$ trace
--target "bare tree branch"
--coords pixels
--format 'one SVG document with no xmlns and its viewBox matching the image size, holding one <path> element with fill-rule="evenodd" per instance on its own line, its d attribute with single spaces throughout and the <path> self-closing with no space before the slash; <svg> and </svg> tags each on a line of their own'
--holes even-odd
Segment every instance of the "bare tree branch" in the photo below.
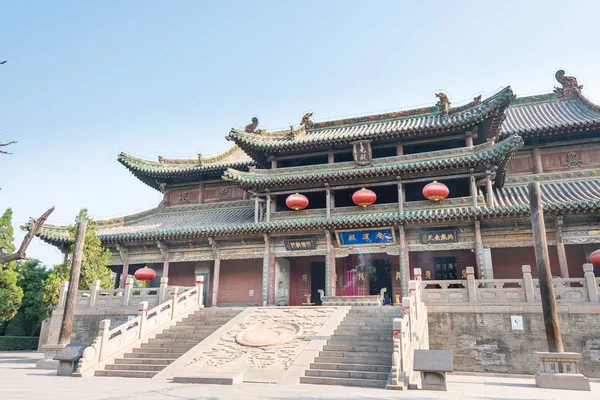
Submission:
<svg viewBox="0 0 600 400">
<path fill-rule="evenodd" d="M 5 147 L 10 145 L 13 144 L 17 143 L 16 141 L 12 140 L 6 143 L 1 143 L 0 141 L 0 147 Z M 6 151 L 0 150 L 0 154 L 13 154 Z"/>
<path fill-rule="evenodd" d="M 54 210 L 54 205 L 44 213 L 40 218 L 36 220 L 32 219 L 32 225 L 30 231 L 26 235 L 23 240 L 18 250 L 14 253 L 6 255 L 0 255 L 0 264 L 7 263 L 11 261 L 21 260 L 26 259 L 26 250 L 30 243 L 36 235 L 39 230 L 43 225 L 49 216 Z"/>
</svg>

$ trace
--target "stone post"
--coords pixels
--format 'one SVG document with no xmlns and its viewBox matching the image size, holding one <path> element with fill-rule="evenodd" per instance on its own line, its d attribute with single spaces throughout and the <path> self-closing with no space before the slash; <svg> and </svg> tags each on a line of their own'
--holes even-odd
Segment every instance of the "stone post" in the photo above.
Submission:
<svg viewBox="0 0 600 400">
<path fill-rule="evenodd" d="M 139 305 L 138 314 L 140 318 L 139 329 L 139 338 L 141 339 L 143 336 L 145 325 L 148 315 L 148 303 L 149 302 L 145 301 L 144 302 L 140 302 Z"/>
<path fill-rule="evenodd" d="M 104 356 L 103 352 L 105 351 L 107 342 L 108 342 L 109 338 L 110 323 L 110 319 L 104 319 L 106 320 L 101 320 L 99 324 L 99 330 L 98 334 L 101 338 L 101 345 L 99 351 L 98 357 L 98 361 L 99 361 L 103 360 Z"/>
<path fill-rule="evenodd" d="M 68 290 L 68 285 L 70 284 L 66 281 L 62 281 L 61 284 L 58 303 L 56 308 L 64 308 L 65 306 L 66 298 Z"/>
<path fill-rule="evenodd" d="M 98 293 L 100 289 L 100 280 L 94 280 L 91 285 L 90 290 L 89 307 L 94 307 L 97 299 Z"/>
<path fill-rule="evenodd" d="M 400 299 L 408 295 L 408 283 L 410 276 L 409 256 L 409 252 L 406 243 L 406 237 L 404 228 L 403 224 L 398 226 L 399 234 L 399 269 L 401 281 L 401 290 Z"/>
<path fill-rule="evenodd" d="M 158 304 L 162 304 L 166 299 L 168 294 L 168 277 L 161 277 L 160 281 L 160 285 L 158 295 L 159 296 L 158 300 Z"/>
<path fill-rule="evenodd" d="M 197 275 L 196 277 L 196 281 L 198 301 L 198 305 L 200 305 L 200 307 L 204 307 L 203 300 L 204 280 L 204 276 L 202 275 Z"/>
<path fill-rule="evenodd" d="M 177 286 L 175 287 L 174 287 L 172 292 L 168 293 L 173 295 L 172 301 L 171 314 L 171 320 L 175 319 L 177 315 L 177 309 L 178 305 L 179 287 Z"/>
<path fill-rule="evenodd" d="M 220 270 L 220 258 L 216 257 L 214 261 L 213 275 L 212 292 L 212 299 L 211 306 L 215 308 L 218 304 L 218 292 L 219 288 Z"/>
<path fill-rule="evenodd" d="M 596 280 L 593 270 L 593 264 L 589 263 L 583 264 L 585 283 L 587 288 L 589 300 L 591 302 L 598 302 L 599 300 L 598 286 Z"/>
<path fill-rule="evenodd" d="M 469 302 L 476 302 L 477 300 L 476 285 L 475 281 L 474 268 L 472 267 L 466 267 L 467 287 L 468 296 Z"/>
<path fill-rule="evenodd" d="M 129 277 L 128 277 L 125 284 L 123 296 L 123 305 L 128 307 L 130 299 L 133 283 L 133 278 Z"/>
<path fill-rule="evenodd" d="M 531 271 L 531 265 L 522 265 L 523 283 L 523 290 L 524 288 L 526 302 L 535 302 L 535 293 L 532 276 Z"/>
<path fill-rule="evenodd" d="M 325 267 L 326 280 L 325 283 L 325 296 L 336 296 L 336 269 L 335 248 L 333 245 L 330 232 L 327 228 L 325 231 L 326 242 Z"/>
<path fill-rule="evenodd" d="M 481 280 L 488 279 L 487 272 L 485 266 L 485 258 L 481 232 L 480 221 L 476 219 L 474 224 L 475 236 L 475 251 L 476 257 L 477 267 L 479 271 L 479 276 Z"/>
</svg>

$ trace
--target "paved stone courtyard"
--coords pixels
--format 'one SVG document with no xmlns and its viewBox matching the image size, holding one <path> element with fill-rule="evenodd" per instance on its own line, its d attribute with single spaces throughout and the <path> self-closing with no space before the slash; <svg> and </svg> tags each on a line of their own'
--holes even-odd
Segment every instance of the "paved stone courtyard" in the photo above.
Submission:
<svg viewBox="0 0 600 400">
<path fill-rule="evenodd" d="M 484 377 L 457 375 L 449 375 L 449 392 L 433 392 L 417 391 L 401 392 L 372 389 L 309 385 L 294 385 L 244 384 L 236 386 L 194 385 L 174 384 L 166 381 L 125 378 L 79 378 L 55 377 L 51 371 L 35 370 L 35 363 L 43 354 L 32 352 L 0 352 L 0 399 L 15 400 L 21 399 L 68 400 L 72 399 L 101 400 L 151 400 L 158 399 L 181 400 L 195 399 L 212 400 L 228 399 L 243 400 L 274 399 L 342 399 L 347 400 L 360 399 L 367 400 L 409 398 L 420 399 L 574 399 L 583 400 L 600 398 L 600 383 L 591 382 L 592 392 L 579 392 L 539 389 L 533 384 L 533 379 Z"/>
</svg>

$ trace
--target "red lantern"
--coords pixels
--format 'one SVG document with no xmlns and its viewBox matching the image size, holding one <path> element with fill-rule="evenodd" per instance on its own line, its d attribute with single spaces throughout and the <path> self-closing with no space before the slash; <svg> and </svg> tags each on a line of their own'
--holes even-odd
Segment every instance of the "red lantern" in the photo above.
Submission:
<svg viewBox="0 0 600 400">
<path fill-rule="evenodd" d="M 309 202 L 306 196 L 297 193 L 291 195 L 287 197 L 286 201 L 286 205 L 290 208 L 296 211 L 301 210 L 305 208 L 309 205 Z"/>
<path fill-rule="evenodd" d="M 368 189 L 362 188 L 361 190 L 357 191 L 352 195 L 352 199 L 355 204 L 363 207 L 367 207 L 375 202 L 377 198 L 376 194 L 372 191 Z"/>
<path fill-rule="evenodd" d="M 449 188 L 445 184 L 435 181 L 428 184 L 424 187 L 422 192 L 425 198 L 434 201 L 439 201 L 444 199 L 448 197 L 449 193 Z"/>
<path fill-rule="evenodd" d="M 152 269 L 145 266 L 146 267 L 137 270 L 134 274 L 135 279 L 139 281 L 150 281 L 155 279 L 156 277 L 156 272 Z"/>
<path fill-rule="evenodd" d="M 590 261 L 595 265 L 600 266 L 600 249 L 598 250 L 596 250 L 590 254 Z"/>
</svg>

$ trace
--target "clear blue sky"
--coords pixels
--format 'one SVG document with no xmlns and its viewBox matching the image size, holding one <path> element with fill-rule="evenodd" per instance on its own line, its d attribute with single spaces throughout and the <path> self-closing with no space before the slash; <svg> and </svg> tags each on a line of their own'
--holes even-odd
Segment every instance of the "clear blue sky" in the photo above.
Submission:
<svg viewBox="0 0 600 400">
<path fill-rule="evenodd" d="M 0 2 L 0 59 L 9 61 L 0 67 L 0 141 L 17 140 L 10 156 L 0 156 L 0 208 L 13 207 L 16 227 L 53 205 L 57 207 L 49 223 L 70 224 L 81 207 L 87 207 L 96 220 L 151 209 L 162 199 L 159 193 L 140 182 L 116 161 L 120 150 L 148 159 L 216 154 L 231 145 L 223 139 L 231 127 L 244 127 L 256 115 L 262 128 L 275 129 L 297 124 L 308 109 L 317 120 L 434 103 L 434 91 L 445 90 L 456 104 L 481 93 L 487 96 L 505 84 L 521 95 L 552 91 L 555 70 L 562 68 L 579 79 L 587 96 L 600 102 L 598 23 L 600 1 L 513 1 L 432 2 L 398 1 L 213 1 L 4 1 Z M 27 254 L 49 265 L 60 262 L 60 252 L 36 239 Z"/>
</svg>

